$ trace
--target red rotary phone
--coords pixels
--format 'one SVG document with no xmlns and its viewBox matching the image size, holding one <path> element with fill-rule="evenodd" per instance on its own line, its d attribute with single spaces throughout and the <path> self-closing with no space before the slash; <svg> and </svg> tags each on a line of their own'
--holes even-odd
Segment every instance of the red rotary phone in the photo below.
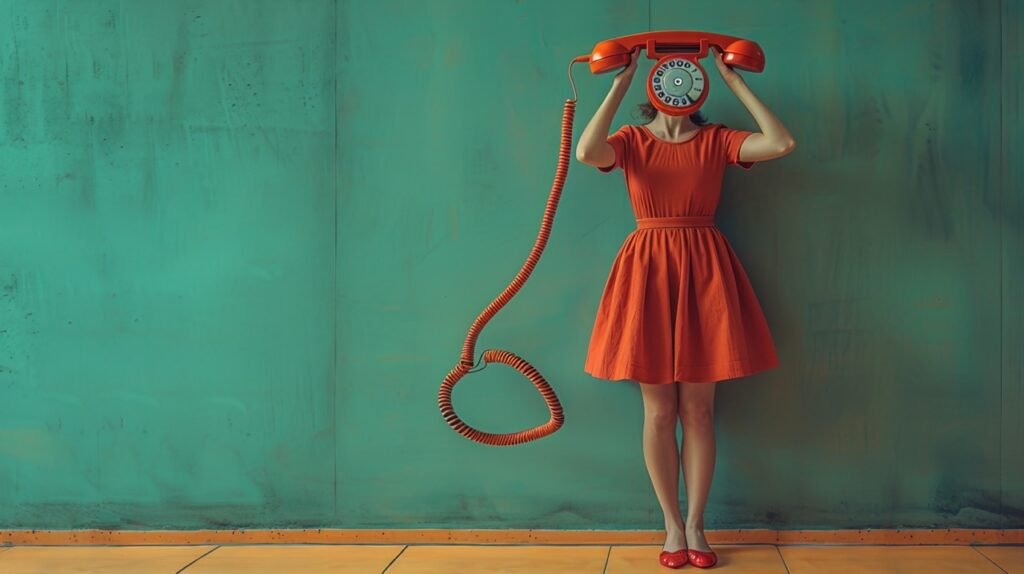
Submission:
<svg viewBox="0 0 1024 574">
<path fill-rule="evenodd" d="M 647 88 L 649 99 L 658 110 L 671 115 L 691 114 L 707 99 L 708 89 L 704 71 L 698 60 L 708 55 L 711 45 L 721 50 L 725 64 L 749 71 L 761 72 L 765 66 L 764 54 L 756 42 L 724 35 L 693 31 L 660 31 L 623 36 L 598 43 L 590 54 L 574 58 L 569 64 L 569 77 L 574 97 L 564 103 L 558 164 L 554 181 L 536 242 L 525 263 L 510 285 L 482 311 L 471 326 L 464 342 L 458 363 L 445 377 L 438 393 L 438 405 L 445 421 L 452 429 L 472 441 L 491 446 L 508 446 L 530 442 L 551 434 L 560 428 L 564 421 L 562 408 L 556 395 L 544 378 L 529 362 L 508 351 L 497 349 L 486 349 L 477 363 L 473 359 L 477 339 L 486 323 L 500 311 L 523 286 L 538 262 L 547 242 L 568 169 L 571 151 L 573 119 L 576 101 L 576 92 L 571 73 L 573 63 L 588 62 L 592 73 L 598 74 L 612 71 L 629 65 L 632 49 L 645 46 L 649 58 L 658 60 L 648 77 Z M 503 363 L 517 370 L 532 383 L 544 398 L 550 415 L 546 423 L 526 430 L 508 433 L 489 433 L 471 427 L 456 414 L 452 402 L 452 392 L 456 384 L 467 374 L 478 372 L 491 362 Z"/>
<path fill-rule="evenodd" d="M 728 65 L 752 72 L 762 72 L 765 65 L 765 56 L 759 45 L 755 42 L 731 36 L 694 31 L 662 31 L 636 34 L 603 41 L 596 45 L 589 56 L 578 58 L 577 61 L 588 61 L 592 73 L 598 74 L 613 71 L 627 66 L 630 62 L 630 54 L 635 47 L 646 48 L 647 57 L 658 60 L 648 76 L 647 90 L 650 101 L 659 110 L 670 115 L 688 115 L 696 111 L 707 99 L 708 89 L 704 70 L 698 60 L 707 56 L 712 45 L 723 51 L 723 61 Z"/>
</svg>

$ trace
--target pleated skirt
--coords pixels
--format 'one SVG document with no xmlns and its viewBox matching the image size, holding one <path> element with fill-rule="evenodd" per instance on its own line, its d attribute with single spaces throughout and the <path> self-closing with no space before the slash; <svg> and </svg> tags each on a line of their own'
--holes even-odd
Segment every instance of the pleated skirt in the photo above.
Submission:
<svg viewBox="0 0 1024 574">
<path fill-rule="evenodd" d="M 613 381 L 633 380 L 641 383 L 664 384 L 675 382 L 714 382 L 748 375 L 778 366 L 779 362 L 769 327 L 752 285 L 739 259 L 721 230 L 712 225 L 637 228 L 626 237 L 613 262 L 599 302 L 588 346 L 584 370 L 592 376 Z"/>
</svg>

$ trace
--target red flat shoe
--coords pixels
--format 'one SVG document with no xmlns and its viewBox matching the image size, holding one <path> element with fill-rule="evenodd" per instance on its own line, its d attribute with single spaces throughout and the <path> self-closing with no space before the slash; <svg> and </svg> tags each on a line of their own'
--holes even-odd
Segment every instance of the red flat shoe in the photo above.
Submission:
<svg viewBox="0 0 1024 574">
<path fill-rule="evenodd" d="M 686 548 L 675 551 L 661 551 L 659 558 L 660 565 L 670 568 L 680 568 L 687 564 L 688 558 L 687 550 Z"/>
<path fill-rule="evenodd" d="M 709 568 L 713 566 L 717 563 L 717 555 L 712 551 L 705 552 L 692 549 L 687 549 L 687 555 L 688 561 L 698 568 Z"/>
</svg>

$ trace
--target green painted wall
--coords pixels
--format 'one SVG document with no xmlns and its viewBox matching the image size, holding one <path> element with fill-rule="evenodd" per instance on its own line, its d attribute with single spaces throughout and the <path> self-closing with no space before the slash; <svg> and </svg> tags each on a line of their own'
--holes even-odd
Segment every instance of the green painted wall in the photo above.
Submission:
<svg viewBox="0 0 1024 574">
<path fill-rule="evenodd" d="M 719 456 L 706 521 L 709 528 L 1024 527 L 1024 182 L 1019 59 L 1024 13 L 1021 2 L 877 1 L 689 2 L 447 0 L 434 2 L 346 0 L 0 1 L 0 481 L 0 528 L 464 527 L 497 528 L 657 528 L 662 524 L 640 451 L 642 406 L 638 388 L 591 378 L 581 370 L 593 314 L 614 253 L 634 225 L 622 180 L 573 162 L 547 250 L 525 289 L 485 328 L 476 349 L 504 348 L 528 358 L 555 387 L 568 422 L 557 434 L 529 445 L 491 449 L 463 439 L 447 427 L 435 406 L 439 383 L 456 362 L 469 325 L 518 272 L 535 239 L 554 171 L 568 60 L 605 38 L 651 29 L 704 29 L 757 39 L 769 57 L 766 72 L 745 77 L 797 136 L 799 149 L 782 160 L 730 172 L 718 219 L 751 276 L 776 337 L 782 367 L 718 387 Z M 494 432 L 520 430 L 547 418 L 540 395 L 513 370 L 496 365 L 459 383 L 454 402 L 466 421 Z M 607 91 L 609 79 L 578 68 L 577 136 Z M 732 95 L 716 82 L 705 110 L 712 119 L 752 130 L 756 126 Z M 630 107 L 645 96 L 638 80 L 615 123 L 638 122 Z"/>
</svg>

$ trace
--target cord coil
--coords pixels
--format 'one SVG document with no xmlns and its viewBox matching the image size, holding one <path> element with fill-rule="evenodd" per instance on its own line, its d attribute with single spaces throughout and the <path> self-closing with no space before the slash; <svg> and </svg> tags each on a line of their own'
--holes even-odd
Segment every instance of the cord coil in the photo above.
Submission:
<svg viewBox="0 0 1024 574">
<path fill-rule="evenodd" d="M 560 428 L 564 421 L 563 410 L 555 392 L 540 373 L 526 360 L 508 351 L 497 349 L 486 349 L 481 356 L 482 364 L 477 368 L 473 360 L 476 342 L 483 328 L 512 298 L 520 290 L 532 273 L 546 246 L 569 167 L 576 96 L 575 84 L 572 80 L 572 64 L 581 60 L 577 58 L 570 63 L 569 70 L 570 81 L 573 85 L 573 99 L 565 101 L 563 112 L 557 168 L 537 239 L 525 263 L 510 284 L 480 314 L 469 329 L 458 364 L 446 375 L 439 390 L 438 402 L 441 413 L 447 424 L 464 437 L 476 442 L 492 446 L 509 446 L 529 442 L 551 434 Z M 459 418 L 453 407 L 451 397 L 454 386 L 467 374 L 480 371 L 490 362 L 503 363 L 516 369 L 532 383 L 543 397 L 549 411 L 549 419 L 546 423 L 526 430 L 509 433 L 489 433 L 473 428 Z"/>
</svg>

